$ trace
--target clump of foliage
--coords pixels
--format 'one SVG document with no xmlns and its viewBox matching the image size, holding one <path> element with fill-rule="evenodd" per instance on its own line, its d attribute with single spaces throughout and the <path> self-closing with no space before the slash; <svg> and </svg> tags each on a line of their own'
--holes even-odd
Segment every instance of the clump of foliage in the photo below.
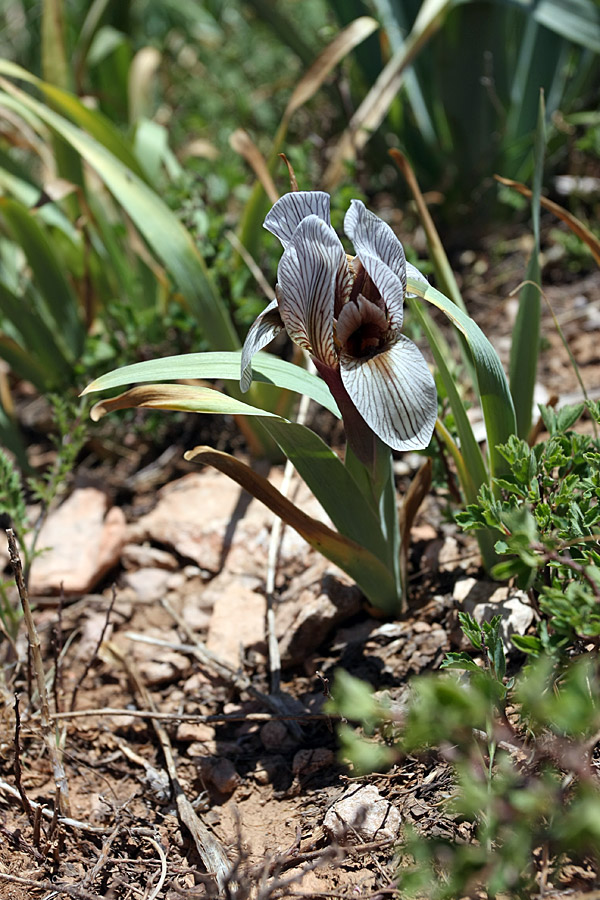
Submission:
<svg viewBox="0 0 600 900">
<path fill-rule="evenodd" d="M 512 639 L 521 651 L 538 656 L 543 652 L 555 655 L 576 649 L 584 642 L 597 644 L 600 633 L 599 603 L 600 599 L 600 444 L 598 439 L 572 430 L 584 411 L 584 404 L 555 410 L 541 406 L 542 417 L 550 438 L 532 447 L 514 436 L 498 448 L 508 464 L 509 474 L 494 478 L 491 486 L 482 485 L 476 502 L 457 515 L 458 522 L 466 529 L 493 529 L 500 535 L 494 549 L 505 558 L 494 567 L 493 574 L 502 579 L 514 578 L 518 586 L 529 591 L 541 617 L 537 635 L 516 636 Z M 600 405 L 588 402 L 587 407 L 595 425 L 600 421 Z"/>
<path fill-rule="evenodd" d="M 547 654 L 513 678 L 506 679 L 506 660 L 500 632 L 500 616 L 481 626 L 469 615 L 461 615 L 462 628 L 479 660 L 467 652 L 450 654 L 443 667 L 464 670 L 462 677 L 447 673 L 424 676 L 412 681 L 409 704 L 399 727 L 392 711 L 371 695 L 369 687 L 345 674 L 333 684 L 334 709 L 348 716 L 348 698 L 353 697 L 353 721 L 360 721 L 368 735 L 377 734 L 378 742 L 360 736 L 346 723 L 341 736 L 345 755 L 359 774 L 414 755 L 429 760 L 432 754 L 453 767 L 455 789 L 443 805 L 443 814 L 461 828 L 460 840 L 405 829 L 397 878 L 402 896 L 426 896 L 435 900 L 449 900 L 485 889 L 490 897 L 502 892 L 509 897 L 528 897 L 537 885 L 546 887 L 561 877 L 561 868 L 566 862 L 595 870 L 600 856 L 600 794 L 590 756 L 600 723 L 599 676 L 596 659 L 586 656 L 566 666 L 556 666 Z"/>
</svg>

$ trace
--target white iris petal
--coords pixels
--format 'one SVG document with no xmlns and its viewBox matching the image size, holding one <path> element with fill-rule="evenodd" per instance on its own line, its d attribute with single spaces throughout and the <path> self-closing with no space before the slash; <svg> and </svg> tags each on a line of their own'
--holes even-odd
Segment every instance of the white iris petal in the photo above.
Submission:
<svg viewBox="0 0 600 900">
<path fill-rule="evenodd" d="M 343 384 L 361 416 L 374 432 L 389 446 L 397 450 L 415 450 L 427 447 L 431 439 L 437 415 L 437 399 L 435 383 L 423 356 L 413 342 L 401 335 L 389 348 L 370 358 L 356 359 L 342 354 L 340 361 L 340 372 Z"/>
<path fill-rule="evenodd" d="M 242 349 L 240 388 L 244 393 L 249 389 L 252 379 L 252 370 L 251 365 L 252 357 L 275 338 L 285 328 L 279 312 L 277 300 L 273 299 L 259 315 L 249 330 Z"/>
<path fill-rule="evenodd" d="M 279 309 L 289 337 L 328 366 L 337 366 L 337 357 L 333 336 L 333 320 L 336 288 L 346 269 L 346 278 L 350 280 L 345 252 L 333 228 L 315 215 L 310 215 L 299 224 L 285 250 L 280 262 L 278 272 L 278 291 Z"/>
<path fill-rule="evenodd" d="M 330 195 L 320 191 L 298 191 L 286 194 L 277 201 L 267 215 L 263 224 L 265 228 L 278 237 L 284 248 L 286 248 L 299 224 L 310 215 L 316 215 L 326 223 L 330 224 Z"/>
</svg>

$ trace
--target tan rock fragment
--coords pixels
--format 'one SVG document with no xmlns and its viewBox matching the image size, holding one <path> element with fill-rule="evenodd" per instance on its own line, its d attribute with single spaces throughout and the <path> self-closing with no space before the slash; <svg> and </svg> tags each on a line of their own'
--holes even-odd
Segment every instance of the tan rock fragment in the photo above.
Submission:
<svg viewBox="0 0 600 900">
<path fill-rule="evenodd" d="M 326 811 L 323 826 L 331 838 L 342 844 L 354 844 L 375 841 L 392 841 L 396 839 L 400 830 L 401 818 L 397 809 L 388 801 L 382 797 L 374 784 L 361 787 L 353 786 Z"/>
<path fill-rule="evenodd" d="M 37 546 L 45 551 L 34 560 L 31 571 L 29 588 L 31 594 L 38 595 L 58 593 L 62 590 L 68 595 L 88 593 L 119 561 L 120 554 L 126 540 L 126 527 L 125 516 L 119 507 L 109 508 L 108 498 L 102 491 L 90 487 L 75 490 L 65 502 L 49 516 L 41 531 Z"/>
</svg>

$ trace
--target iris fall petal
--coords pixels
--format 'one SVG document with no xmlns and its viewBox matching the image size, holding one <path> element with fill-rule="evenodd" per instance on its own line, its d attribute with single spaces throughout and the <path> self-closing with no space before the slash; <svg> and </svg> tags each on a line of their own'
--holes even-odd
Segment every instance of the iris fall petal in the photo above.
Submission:
<svg viewBox="0 0 600 900">
<path fill-rule="evenodd" d="M 437 415 L 437 400 L 435 383 L 424 358 L 413 342 L 401 334 L 388 349 L 369 358 L 358 359 L 342 355 L 340 359 L 340 373 L 343 384 L 360 414 L 373 431 L 389 446 L 398 450 L 419 450 L 428 446 L 433 432 Z"/>
<path fill-rule="evenodd" d="M 285 328 L 278 309 L 277 299 L 273 299 L 256 319 L 249 330 L 242 349 L 240 388 L 244 393 L 249 389 L 252 379 L 252 370 L 251 365 L 252 357 L 275 338 L 283 329 Z"/>
</svg>

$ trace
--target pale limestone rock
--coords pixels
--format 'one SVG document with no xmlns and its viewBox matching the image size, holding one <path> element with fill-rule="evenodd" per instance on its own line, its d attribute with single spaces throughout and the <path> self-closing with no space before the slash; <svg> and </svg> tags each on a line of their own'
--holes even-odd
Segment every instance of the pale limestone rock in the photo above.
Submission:
<svg viewBox="0 0 600 900">
<path fill-rule="evenodd" d="M 265 629 L 266 601 L 264 595 L 257 593 L 238 579 L 232 579 L 230 574 L 224 572 L 211 582 L 210 593 L 215 599 L 206 642 L 207 648 L 237 668 L 240 663 L 240 652 L 252 647 L 265 654 Z M 206 599 L 207 590 L 203 594 L 203 600 Z"/>
<path fill-rule="evenodd" d="M 388 801 L 382 797 L 374 784 L 361 787 L 353 786 L 346 791 L 344 795 L 329 808 L 324 819 L 323 827 L 332 839 L 342 844 L 354 844 L 375 841 L 394 841 L 398 836 L 401 824 L 401 818 L 397 809 Z"/>
<path fill-rule="evenodd" d="M 148 567 L 126 573 L 123 579 L 124 584 L 133 589 L 137 596 L 138 600 L 144 603 L 151 603 L 159 600 L 164 597 L 171 573 L 164 568 Z"/>
<path fill-rule="evenodd" d="M 95 488 L 89 487 L 75 490 L 55 512 L 51 513 L 41 530 L 37 546 L 44 551 L 33 562 L 30 575 L 29 589 L 31 594 L 40 595 L 58 593 L 62 590 L 68 595 L 87 594 L 119 561 L 121 552 L 126 540 L 126 527 L 125 516 L 119 507 L 110 507 L 106 494 Z"/>
<path fill-rule="evenodd" d="M 139 569 L 151 567 L 167 569 L 173 571 L 178 568 L 178 564 L 177 560 L 173 554 L 159 548 L 151 546 L 147 544 L 139 544 L 129 543 L 124 546 L 121 558 L 122 564 L 125 569 Z"/>
<path fill-rule="evenodd" d="M 515 649 L 510 639 L 513 634 L 525 634 L 533 621 L 534 613 L 526 593 L 520 590 L 489 582 L 482 582 L 470 577 L 456 582 L 452 596 L 462 610 L 472 615 L 477 622 L 489 621 L 497 614 L 502 615 L 501 632 L 505 652 Z"/>
</svg>

